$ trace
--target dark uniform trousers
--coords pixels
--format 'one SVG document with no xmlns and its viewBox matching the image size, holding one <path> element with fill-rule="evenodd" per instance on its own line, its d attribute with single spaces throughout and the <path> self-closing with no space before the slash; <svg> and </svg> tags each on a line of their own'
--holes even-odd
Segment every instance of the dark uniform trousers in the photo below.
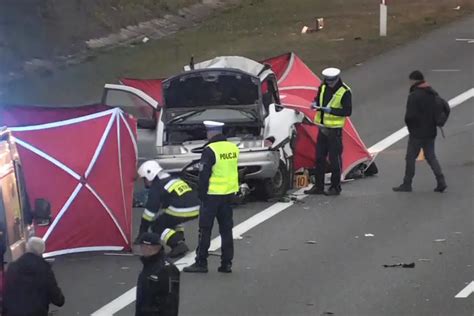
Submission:
<svg viewBox="0 0 474 316">
<path fill-rule="evenodd" d="M 341 156 L 343 151 L 342 136 L 342 129 L 338 128 L 334 128 L 330 129 L 326 128 L 320 128 L 317 139 L 316 152 L 316 166 L 315 170 L 316 184 L 315 182 L 316 187 L 322 190 L 324 189 L 324 185 L 326 166 L 326 160 L 328 155 L 331 168 L 331 187 L 341 190 L 340 185 L 342 162 L 342 158 Z"/>
<path fill-rule="evenodd" d="M 420 139 L 409 137 L 406 156 L 406 167 L 405 171 L 404 184 L 408 185 L 412 185 L 412 180 L 415 174 L 415 168 L 416 160 L 419 154 L 422 148 L 425 156 L 426 160 L 430 166 L 438 182 L 443 181 L 444 183 L 444 178 L 441 167 L 436 157 L 435 152 L 435 138 L 425 139 Z"/>
<path fill-rule="evenodd" d="M 161 236 L 165 229 L 171 229 L 175 231 L 170 237 L 167 242 L 168 246 L 173 247 L 177 245 L 179 241 L 185 241 L 184 234 L 184 228 L 180 224 L 187 222 L 196 218 L 198 216 L 192 217 L 180 217 L 174 216 L 164 213 L 162 213 L 153 221 L 151 231 Z"/>
<path fill-rule="evenodd" d="M 222 264 L 231 264 L 234 255 L 233 236 L 232 232 L 233 226 L 233 211 L 231 205 L 231 201 L 233 194 L 229 195 L 207 195 L 202 204 L 199 217 L 199 237 L 198 246 L 196 252 L 196 262 L 200 265 L 207 266 L 208 250 L 210 246 L 210 241 L 215 217 L 219 225 L 219 230 L 222 242 L 222 253 L 221 260 Z"/>
</svg>

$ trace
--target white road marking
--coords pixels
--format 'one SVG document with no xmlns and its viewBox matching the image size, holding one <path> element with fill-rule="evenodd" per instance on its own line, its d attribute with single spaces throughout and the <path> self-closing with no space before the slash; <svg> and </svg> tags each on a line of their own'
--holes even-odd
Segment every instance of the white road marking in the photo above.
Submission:
<svg viewBox="0 0 474 316">
<path fill-rule="evenodd" d="M 462 70 L 458 69 L 433 69 L 432 72 L 459 72 Z"/>
<path fill-rule="evenodd" d="M 380 141 L 368 149 L 369 153 L 375 155 L 381 152 L 394 144 L 408 135 L 408 131 L 406 127 L 404 127 Z M 474 97 L 474 88 L 472 88 L 451 99 L 449 102 L 450 107 L 453 108 L 457 106 Z"/>
<path fill-rule="evenodd" d="M 246 232 L 276 215 L 293 205 L 295 202 L 279 203 L 274 204 L 243 222 L 233 228 L 233 232 L 234 236 L 239 237 Z M 134 287 L 129 290 L 117 298 L 93 313 L 92 316 L 109 316 L 123 309 L 134 302 L 136 298 L 136 287 Z M 392 145 L 407 135 L 409 134 L 405 127 L 396 132 L 373 146 L 369 150 L 369 152 L 373 153 L 375 149 L 377 154 Z M 467 91 L 452 99 L 449 102 L 452 108 L 464 102 L 474 96 L 474 88 L 472 88 Z M 184 267 L 194 263 L 195 253 L 194 251 L 189 253 L 184 257 L 176 262 L 175 264 L 181 272 Z M 216 237 L 211 242 L 209 251 L 215 251 L 221 247 L 221 241 L 220 237 Z M 299 200 L 302 199 L 307 196 L 301 193 L 305 190 L 301 189 L 295 192 Z"/>
<path fill-rule="evenodd" d="M 473 281 L 469 284 L 456 295 L 455 298 L 466 298 L 470 296 L 474 291 L 474 281 Z"/>
</svg>

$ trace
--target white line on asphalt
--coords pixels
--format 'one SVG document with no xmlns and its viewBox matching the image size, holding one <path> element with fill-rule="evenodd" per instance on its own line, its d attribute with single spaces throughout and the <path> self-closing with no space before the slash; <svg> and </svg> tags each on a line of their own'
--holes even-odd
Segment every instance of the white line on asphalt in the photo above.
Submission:
<svg viewBox="0 0 474 316">
<path fill-rule="evenodd" d="M 283 203 L 279 202 L 272 205 L 266 209 L 256 214 L 233 228 L 233 233 L 236 238 L 241 237 L 242 234 L 262 223 L 293 205 L 294 202 Z M 93 313 L 92 316 L 109 316 L 121 310 L 135 301 L 136 295 L 136 287 L 129 290 L 114 300 Z M 384 139 L 380 142 L 373 146 L 368 151 L 372 153 L 371 149 L 377 149 L 376 154 L 387 148 L 407 135 L 408 133 L 405 127 Z M 454 107 L 464 102 L 474 96 L 474 87 L 449 101 L 451 107 Z M 175 263 L 180 271 L 184 267 L 194 263 L 195 252 L 190 252 L 184 257 L 176 262 Z M 215 251 L 221 247 L 221 241 L 220 237 L 216 237 L 211 242 L 209 251 Z M 302 194 L 303 188 L 295 193 L 299 199 L 303 199 L 306 195 Z"/>
<path fill-rule="evenodd" d="M 406 127 L 404 127 L 372 146 L 367 150 L 372 154 L 377 154 L 381 152 L 394 144 L 408 135 L 408 131 Z M 474 88 L 472 88 L 451 99 L 449 102 L 450 107 L 453 108 L 462 103 L 474 97 Z"/>
<path fill-rule="evenodd" d="M 243 234 L 253 228 L 288 208 L 294 204 L 294 202 L 278 202 L 251 217 L 233 228 L 233 232 L 234 238 L 239 238 Z M 135 301 L 136 295 L 136 286 L 92 314 L 92 316 L 109 316 L 121 310 Z M 189 252 L 186 256 L 174 263 L 180 271 L 185 267 L 194 263 L 195 252 Z M 220 236 L 212 239 L 210 246 L 209 251 L 217 251 L 221 246 L 221 239 Z M 294 193 L 298 199 L 303 199 L 306 195 L 302 194 L 304 189 L 302 189 Z"/>
<path fill-rule="evenodd" d="M 432 72 L 459 72 L 462 70 L 458 69 L 432 69 Z"/>
<path fill-rule="evenodd" d="M 474 291 L 474 281 L 473 281 L 469 284 L 456 295 L 455 298 L 466 298 L 470 296 Z"/>
</svg>

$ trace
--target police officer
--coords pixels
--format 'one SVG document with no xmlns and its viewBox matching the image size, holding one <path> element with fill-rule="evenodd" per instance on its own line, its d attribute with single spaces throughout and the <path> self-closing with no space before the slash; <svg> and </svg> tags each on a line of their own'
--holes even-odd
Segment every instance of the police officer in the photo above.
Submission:
<svg viewBox="0 0 474 316">
<path fill-rule="evenodd" d="M 164 171 L 157 161 L 151 160 L 142 164 L 138 171 L 139 177 L 143 178 L 146 187 L 150 189 L 143 214 L 139 231 L 139 235 L 135 241 L 139 240 L 140 235 L 148 231 L 150 227 L 153 232 L 159 234 L 163 243 L 171 247 L 169 257 L 177 257 L 185 253 L 189 250 L 187 246 L 184 242 L 184 230 L 180 224 L 189 221 L 198 217 L 200 206 L 200 202 L 196 193 L 186 182 L 177 177 L 173 177 Z M 157 216 L 160 208 L 165 210 Z"/>
<path fill-rule="evenodd" d="M 166 261 L 160 240 L 160 235 L 148 232 L 141 235 L 139 242 L 142 254 L 141 260 L 143 264 L 143 269 L 139 275 L 137 283 L 136 304 L 136 309 L 135 316 L 177 316 L 179 305 L 179 294 L 180 272 L 173 264 Z"/>
<path fill-rule="evenodd" d="M 342 140 L 342 133 L 346 118 L 350 116 L 352 112 L 352 96 L 350 88 L 340 79 L 340 70 L 336 68 L 326 68 L 322 73 L 324 80 L 314 101 L 313 106 L 317 111 L 314 122 L 319 128 L 316 147 L 316 165 L 315 172 L 316 182 L 312 189 L 304 191 L 307 194 L 339 195 L 341 191 L 341 184 L 340 186 L 342 163 L 342 153 L 343 149 Z M 329 157 L 331 172 L 331 185 L 328 191 L 324 191 L 324 185 L 327 157 Z"/>
<path fill-rule="evenodd" d="M 232 273 L 232 261 L 234 252 L 232 231 L 233 227 L 233 220 L 231 204 L 231 199 L 239 191 L 238 170 L 238 164 L 239 150 L 237 146 L 231 142 L 227 141 L 226 137 L 222 134 L 222 130 L 224 123 L 209 121 L 204 121 L 207 131 L 208 142 L 205 146 L 200 162 L 199 185 L 199 196 L 202 201 L 202 206 L 199 221 L 199 236 L 198 247 L 196 251 L 196 256 L 195 263 L 183 269 L 184 272 L 199 272 L 204 273 L 208 272 L 207 261 L 211 235 L 214 219 L 217 218 L 222 244 L 221 264 L 217 271 L 227 273 Z"/>
</svg>

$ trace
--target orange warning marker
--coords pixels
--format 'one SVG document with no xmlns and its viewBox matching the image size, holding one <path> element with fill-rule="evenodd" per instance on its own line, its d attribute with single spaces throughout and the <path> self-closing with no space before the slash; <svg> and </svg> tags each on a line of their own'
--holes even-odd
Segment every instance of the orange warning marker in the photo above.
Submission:
<svg viewBox="0 0 474 316">
<path fill-rule="evenodd" d="M 421 149 L 419 154 L 417 158 L 417 161 L 421 161 L 425 160 L 425 158 L 424 154 L 423 149 Z"/>
</svg>

